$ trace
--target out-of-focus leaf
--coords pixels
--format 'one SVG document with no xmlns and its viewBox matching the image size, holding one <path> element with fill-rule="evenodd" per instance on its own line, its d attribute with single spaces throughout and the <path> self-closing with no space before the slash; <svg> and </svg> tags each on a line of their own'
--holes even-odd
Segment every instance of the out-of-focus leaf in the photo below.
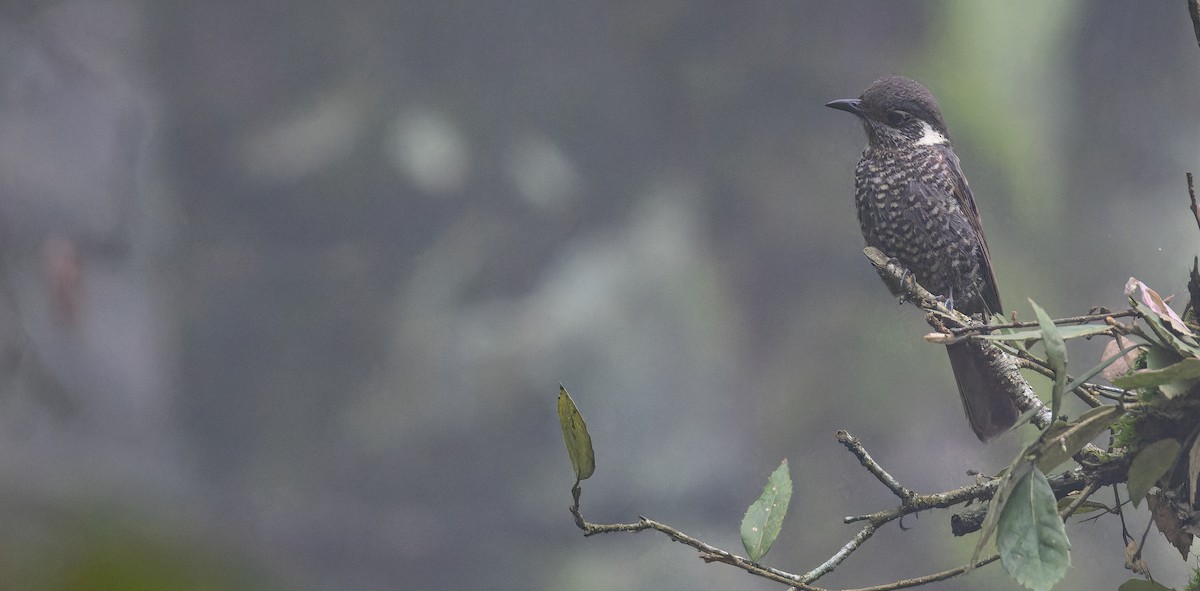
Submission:
<svg viewBox="0 0 1200 591">
<path fill-rule="evenodd" d="M 1065 342 L 1058 329 L 1054 324 L 1052 318 L 1038 305 L 1033 300 L 1029 299 L 1038 321 L 1043 337 L 1043 342 L 1047 355 L 1047 360 L 1055 375 L 1051 401 L 1052 423 L 1058 418 L 1067 382 L 1067 351 Z"/>
<path fill-rule="evenodd" d="M 1173 439 L 1162 439 L 1151 444 L 1140 450 L 1134 458 L 1130 466 L 1127 483 L 1128 493 L 1135 507 L 1140 503 L 1152 486 L 1172 467 L 1181 448 L 1179 442 Z"/>
<path fill-rule="evenodd" d="M 1033 462 L 1026 459 L 1027 454 L 1023 452 L 1011 465 L 1006 468 L 989 504 L 986 516 L 980 528 L 980 536 L 972 555 L 969 564 L 974 565 L 978 560 L 980 555 L 996 528 L 1002 513 L 1013 492 L 1014 486 L 1034 468 Z"/>
<path fill-rule="evenodd" d="M 1129 340 L 1119 334 L 1113 339 L 1107 343 L 1101 356 L 1102 360 L 1113 360 L 1107 366 L 1102 369 L 1101 376 L 1109 382 L 1113 382 L 1118 378 L 1127 374 L 1132 370 L 1138 354 L 1134 348 L 1123 355 L 1117 354 L 1126 347 Z"/>
<path fill-rule="evenodd" d="M 1075 423 L 1068 426 L 1052 426 L 1042 437 L 1042 445 L 1037 462 L 1038 468 L 1045 472 L 1049 472 L 1070 458 L 1098 435 L 1110 427 L 1113 422 L 1123 414 L 1123 410 L 1115 405 L 1106 405 L 1087 410 Z"/>
<path fill-rule="evenodd" d="M 1156 526 L 1168 541 L 1180 552 L 1183 559 L 1187 561 L 1193 537 L 1185 528 L 1179 517 L 1179 512 L 1171 499 L 1166 497 L 1159 492 L 1147 495 L 1147 505 Z"/>
<path fill-rule="evenodd" d="M 1104 325 L 1071 325 L 1056 327 L 1062 340 L 1096 335 L 1110 331 L 1111 327 Z M 1040 328 L 1010 332 L 1012 333 L 979 335 L 975 338 L 999 341 L 1024 341 L 1035 342 L 1043 338 L 1043 333 Z"/>
<path fill-rule="evenodd" d="M 1192 506 L 1195 506 L 1197 497 L 1197 487 L 1200 482 L 1200 436 L 1196 436 L 1193 440 L 1189 453 L 1189 458 L 1188 475 L 1190 496 L 1189 501 Z"/>
<path fill-rule="evenodd" d="M 1000 518 L 997 530 L 997 545 L 1005 570 L 1018 582 L 1035 591 L 1046 591 L 1064 576 L 1070 564 L 1070 546 L 1062 521 L 1058 516 L 1055 496 L 1044 474 L 1034 467 L 1017 482 Z"/>
<path fill-rule="evenodd" d="M 1189 357 L 1161 369 L 1151 369 L 1139 370 L 1113 380 L 1114 384 L 1121 388 L 1130 389 L 1140 388 L 1157 387 L 1178 382 L 1188 382 L 1200 378 L 1200 358 Z M 1170 397 L 1171 395 L 1164 391 L 1164 395 Z M 1178 390 L 1172 389 L 1173 394 Z M 1184 384 L 1185 391 L 1187 386 Z"/>
<path fill-rule="evenodd" d="M 1106 357 L 1101 363 L 1075 378 L 1065 386 L 1065 392 L 1071 392 L 1113 364 L 1123 359 L 1126 355 L 1131 353 L 1145 345 L 1134 344 L 1117 351 L 1111 356 Z"/>
<path fill-rule="evenodd" d="M 1156 582 L 1144 579 L 1138 579 L 1130 579 L 1123 583 L 1118 587 L 1118 591 L 1176 591 L 1172 588 L 1166 587 Z"/>
<path fill-rule="evenodd" d="M 769 551 L 780 532 L 792 494 L 792 483 L 790 478 L 787 460 L 785 458 L 776 470 L 771 474 L 761 495 L 747 510 L 742 521 L 740 531 L 743 544 L 751 561 L 757 562 Z"/>
<path fill-rule="evenodd" d="M 561 384 L 557 406 L 564 439 L 577 482 L 587 479 L 595 472 L 595 460 L 592 444 L 585 421 L 565 388 Z"/>
<path fill-rule="evenodd" d="M 1089 499 L 1080 504 L 1076 509 L 1074 515 L 1080 515 L 1097 511 L 1109 511 L 1109 507 L 1102 503 L 1095 501 Z M 1078 499 L 1080 493 L 1076 491 L 1066 495 L 1057 501 L 1057 511 L 1061 512 L 1066 510 L 1073 502 Z"/>
</svg>

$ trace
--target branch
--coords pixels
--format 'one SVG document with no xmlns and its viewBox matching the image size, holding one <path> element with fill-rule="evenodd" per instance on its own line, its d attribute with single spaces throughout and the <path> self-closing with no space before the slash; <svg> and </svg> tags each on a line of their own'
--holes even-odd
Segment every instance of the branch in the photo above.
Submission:
<svg viewBox="0 0 1200 591">
<path fill-rule="evenodd" d="M 858 439 L 852 436 L 846 430 L 839 430 L 836 434 L 836 439 L 841 443 L 859 459 L 860 463 L 865 468 L 896 495 L 903 502 L 908 502 L 915 496 L 914 492 L 902 486 L 897 480 L 874 461 Z"/>
<path fill-rule="evenodd" d="M 637 523 L 599 524 L 586 521 L 580 509 L 581 490 L 578 483 L 572 488 L 574 503 L 569 509 L 585 536 L 608 533 L 625 532 L 635 533 L 647 530 L 659 531 L 675 541 L 696 549 L 704 562 L 721 562 L 769 580 L 789 585 L 793 591 L 831 591 L 809 584 L 822 576 L 831 572 L 847 557 L 860 547 L 881 526 L 910 514 L 933 508 L 945 508 L 974 500 L 990 498 L 998 483 L 997 479 L 950 491 L 928 495 L 919 495 L 903 486 L 874 460 L 858 440 L 845 431 L 839 431 L 836 438 L 859 459 L 862 465 L 901 500 L 900 506 L 861 517 L 846 517 L 843 522 L 867 521 L 863 529 L 826 561 L 803 576 L 765 566 L 702 541 L 668 525 L 640 516 Z M 875 586 L 843 591 L 890 591 L 918 586 L 951 578 L 995 561 L 999 555 L 984 558 L 971 565 L 965 565 L 931 574 Z"/>
<path fill-rule="evenodd" d="M 1127 478 L 1129 459 L 1126 454 L 1113 454 L 1103 462 L 1092 465 L 1083 465 L 1048 478 L 1051 488 L 1054 492 L 1056 498 L 1060 499 L 1076 491 L 1091 491 L 1104 486 L 1125 482 Z M 956 536 L 961 536 L 978 531 L 986 515 L 987 507 L 985 506 L 951 516 L 951 533 Z M 1064 517 L 1074 512 L 1075 508 L 1068 507 L 1068 512 L 1064 512 Z"/>
<path fill-rule="evenodd" d="M 900 500 L 899 506 L 865 515 L 844 517 L 843 523 L 866 522 L 861 530 L 828 559 L 808 572 L 800 575 L 761 565 L 746 558 L 704 542 L 666 524 L 641 516 L 636 523 L 598 524 L 587 522 L 580 509 L 579 500 L 581 492 L 577 484 L 572 490 L 575 503 L 569 508 L 577 525 L 588 536 L 604 533 L 658 531 L 673 540 L 695 549 L 704 562 L 720 562 L 772 581 L 785 584 L 796 591 L 830 591 L 810 584 L 832 571 L 873 536 L 880 527 L 908 515 L 932 509 L 946 509 L 960 504 L 990 500 L 1001 479 L 992 478 L 952 490 L 930 494 L 918 494 L 906 487 L 873 459 L 859 440 L 842 429 L 835 436 L 858 459 L 860 464 Z M 1115 455 L 1101 463 L 1081 466 L 1050 478 L 1051 487 L 1058 498 L 1079 490 L 1084 490 L 1083 499 L 1097 488 L 1125 480 L 1129 460 L 1122 455 Z M 845 591 L 889 591 L 917 586 L 948 579 L 997 560 L 998 555 L 991 555 L 969 566 L 965 565 L 931 574 L 870 587 Z M 987 509 L 983 506 L 974 511 L 951 517 L 952 532 L 957 536 L 977 530 Z M 1078 500 L 1063 513 L 1068 515 L 1083 502 Z"/>
<path fill-rule="evenodd" d="M 987 334 L 1002 329 L 1027 328 L 1035 328 L 1041 325 L 1037 321 L 1017 322 L 958 327 L 949 329 L 954 336 L 964 336 L 978 334 Z M 1052 320 L 1055 325 L 1071 325 L 1105 321 L 1109 318 L 1133 317 L 1141 315 L 1137 310 L 1127 309 L 1116 312 L 1089 314 L 1056 319 Z"/>
<path fill-rule="evenodd" d="M 889 285 L 893 293 L 900 294 L 902 302 L 909 301 L 929 312 L 926 319 L 933 327 L 943 333 L 948 333 L 955 328 L 967 328 L 975 330 L 987 329 L 988 325 L 947 307 L 942 300 L 918 284 L 910 272 L 877 248 L 869 246 L 864 249 L 864 253 Z M 1051 412 L 1041 401 L 1025 379 L 1020 374 L 1016 360 L 992 343 L 973 339 L 971 345 L 975 346 L 995 375 L 1001 378 L 1001 386 L 1023 413 L 1036 411 L 1030 420 L 1037 426 L 1043 429 L 1050 424 Z"/>
</svg>

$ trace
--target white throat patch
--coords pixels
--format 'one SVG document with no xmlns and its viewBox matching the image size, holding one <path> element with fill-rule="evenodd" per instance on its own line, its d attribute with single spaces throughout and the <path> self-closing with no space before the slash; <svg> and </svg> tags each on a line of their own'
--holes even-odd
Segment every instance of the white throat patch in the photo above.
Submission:
<svg viewBox="0 0 1200 591">
<path fill-rule="evenodd" d="M 941 133 L 933 128 L 928 122 L 922 121 L 923 135 L 916 141 L 916 145 L 923 146 L 943 144 L 948 143 L 948 139 Z"/>
</svg>

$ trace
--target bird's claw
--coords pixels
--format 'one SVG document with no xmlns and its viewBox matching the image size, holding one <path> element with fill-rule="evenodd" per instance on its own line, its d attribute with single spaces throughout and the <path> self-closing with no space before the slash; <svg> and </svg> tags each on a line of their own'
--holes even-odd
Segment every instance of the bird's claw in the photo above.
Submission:
<svg viewBox="0 0 1200 591">
<path fill-rule="evenodd" d="M 899 287 L 901 292 L 898 298 L 898 302 L 901 306 L 907 303 L 909 295 L 906 286 L 907 282 L 914 277 L 913 273 L 895 257 L 889 257 L 888 262 L 889 266 L 895 266 L 900 269 L 899 280 Z"/>
<path fill-rule="evenodd" d="M 949 310 L 955 310 L 953 292 L 951 292 L 943 296 L 938 296 L 935 298 Z"/>
</svg>

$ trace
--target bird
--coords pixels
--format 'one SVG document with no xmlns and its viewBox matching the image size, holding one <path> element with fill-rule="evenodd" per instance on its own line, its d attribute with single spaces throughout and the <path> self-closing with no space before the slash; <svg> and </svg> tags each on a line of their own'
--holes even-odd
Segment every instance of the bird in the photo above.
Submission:
<svg viewBox="0 0 1200 591">
<path fill-rule="evenodd" d="M 857 116 L 866 131 L 867 143 L 855 171 L 855 201 L 858 220 L 866 243 L 900 263 L 924 288 L 944 299 L 948 307 L 987 321 L 991 315 L 1004 313 L 980 216 L 935 96 L 919 82 L 902 76 L 888 76 L 875 81 L 856 99 L 838 99 L 825 105 Z M 976 436 L 984 442 L 1011 429 L 1021 413 L 1003 387 L 997 370 L 989 365 L 976 344 L 964 341 L 946 346 L 966 416 Z"/>
</svg>

